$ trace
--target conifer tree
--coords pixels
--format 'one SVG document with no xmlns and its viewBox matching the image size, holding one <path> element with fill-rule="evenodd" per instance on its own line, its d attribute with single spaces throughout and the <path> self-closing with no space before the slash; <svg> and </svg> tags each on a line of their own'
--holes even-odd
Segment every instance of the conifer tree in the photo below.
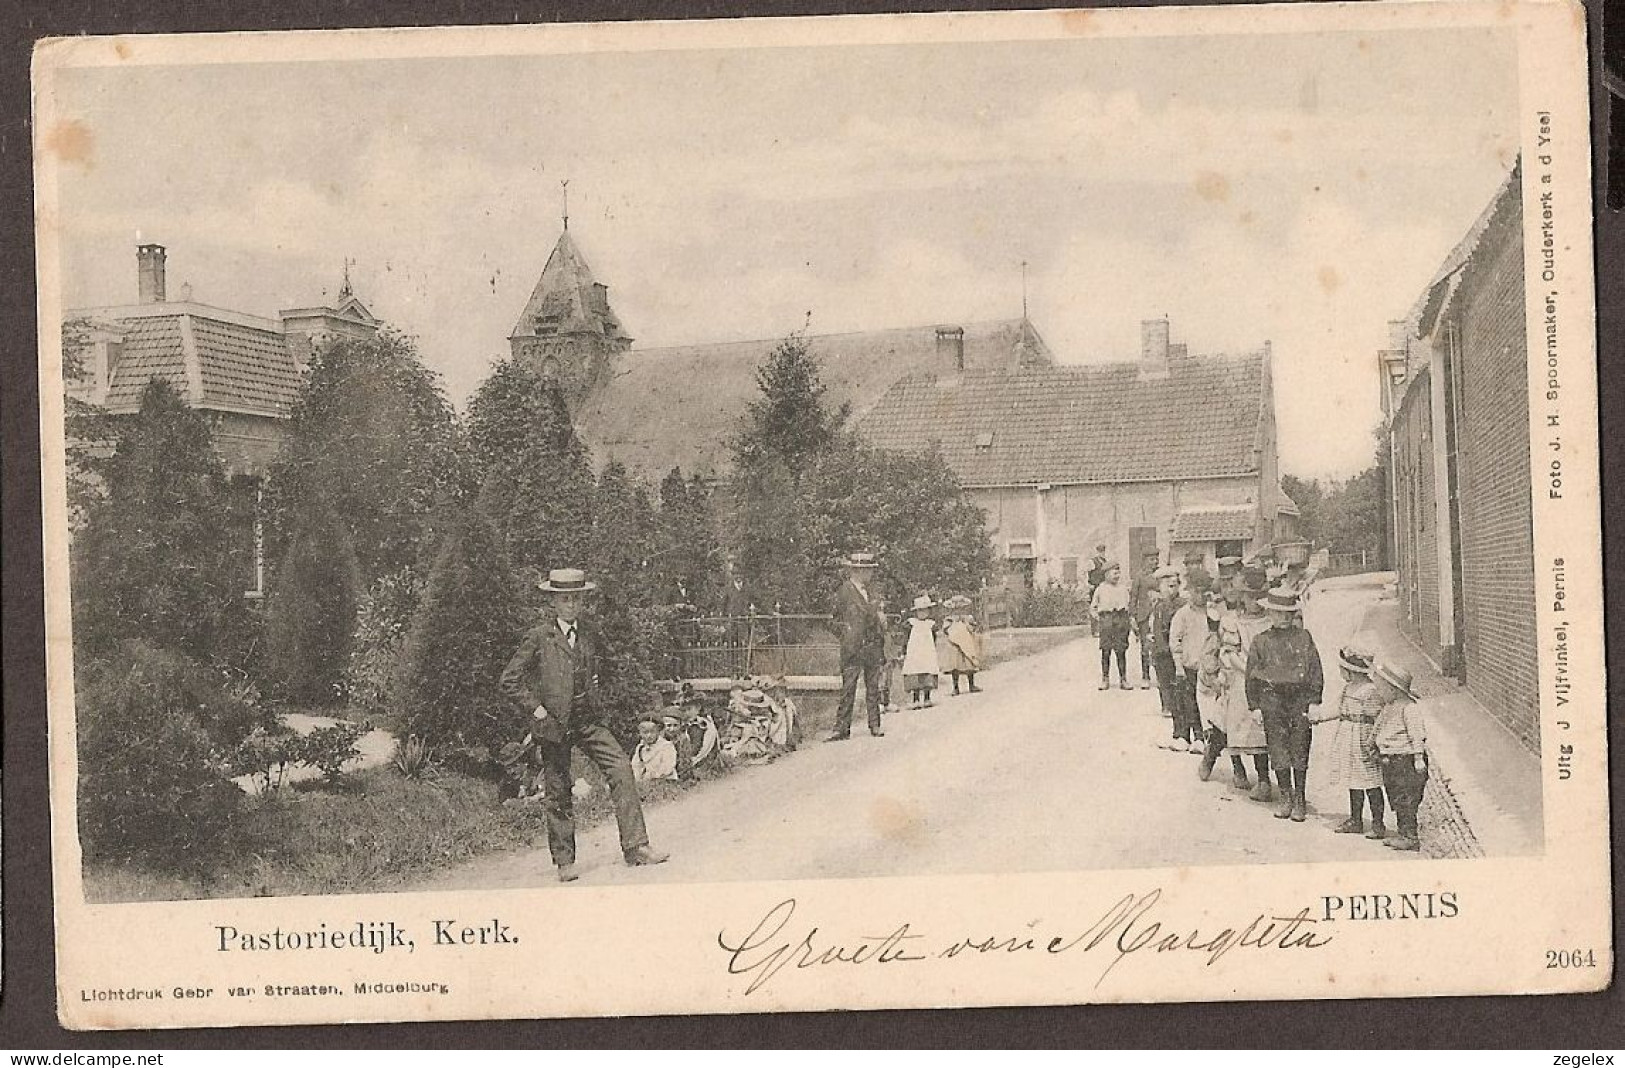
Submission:
<svg viewBox="0 0 1625 1068">
<path fill-rule="evenodd" d="M 348 665 L 357 606 L 366 588 L 352 545 L 350 532 L 327 503 L 315 499 L 305 505 L 303 520 L 276 571 L 269 593 L 272 610 L 268 613 L 266 637 L 270 678 L 285 698 L 302 703 L 326 707 L 343 701 L 342 681 Z"/>
<path fill-rule="evenodd" d="M 836 442 L 848 411 L 829 405 L 817 360 L 803 335 L 790 335 L 771 352 L 756 374 L 760 395 L 748 405 L 732 442 L 739 567 L 763 603 L 782 603 L 786 608 L 807 607 L 817 600 L 817 567 L 807 535 L 815 514 L 805 481 L 816 469 L 820 459 Z"/>
<path fill-rule="evenodd" d="M 433 746 L 482 746 L 493 752 L 503 743 L 520 739 L 529 727 L 523 710 L 512 707 L 500 691 L 500 675 L 521 637 L 527 621 L 501 535 L 482 508 L 464 509 L 451 525 L 441 543 L 424 592 L 407 633 L 394 689 L 402 734 L 417 734 Z"/>
<path fill-rule="evenodd" d="M 290 416 L 287 438 L 267 480 L 265 502 L 267 551 L 275 563 L 267 609 L 269 627 L 274 635 L 272 673 L 301 693 L 331 699 L 341 688 L 349 635 L 354 631 L 356 606 L 363 592 L 382 576 L 426 569 L 437 541 L 437 525 L 465 491 L 462 444 L 454 412 L 442 393 L 436 376 L 420 362 L 411 340 L 391 330 L 371 338 L 338 338 L 316 352 Z M 318 593 L 326 582 L 341 576 L 341 588 Z"/>
<path fill-rule="evenodd" d="M 248 582 L 233 541 L 247 526 L 215 448 L 206 417 L 186 405 L 169 382 L 154 377 L 145 387 L 137 414 L 120 418 L 114 452 L 97 463 L 99 491 L 72 546 L 71 565 L 75 643 L 90 656 L 123 639 L 140 638 L 199 660 L 235 662 L 240 656 L 247 617 L 242 599 Z"/>
</svg>

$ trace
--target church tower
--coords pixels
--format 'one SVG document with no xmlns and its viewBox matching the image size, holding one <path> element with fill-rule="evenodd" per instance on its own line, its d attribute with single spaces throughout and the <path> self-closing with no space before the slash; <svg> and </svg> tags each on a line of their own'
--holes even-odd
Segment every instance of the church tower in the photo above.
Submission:
<svg viewBox="0 0 1625 1068">
<path fill-rule="evenodd" d="M 539 371 L 545 379 L 558 383 L 572 413 L 579 411 L 584 400 L 609 378 L 615 358 L 629 349 L 631 341 L 608 302 L 606 286 L 596 281 L 568 231 L 568 215 L 564 216 L 564 228 L 509 339 L 513 358 Z"/>
</svg>

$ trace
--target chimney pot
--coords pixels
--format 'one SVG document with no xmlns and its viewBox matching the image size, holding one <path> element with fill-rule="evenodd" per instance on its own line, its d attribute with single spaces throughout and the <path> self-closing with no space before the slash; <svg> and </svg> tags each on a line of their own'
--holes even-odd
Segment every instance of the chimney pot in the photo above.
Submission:
<svg viewBox="0 0 1625 1068">
<path fill-rule="evenodd" d="M 1168 371 L 1170 323 L 1166 316 L 1158 319 L 1142 320 L 1141 366 L 1140 371 L 1142 376 L 1157 377 L 1167 376 Z"/>
<path fill-rule="evenodd" d="M 138 244 L 138 301 L 143 304 L 166 302 L 165 281 L 165 269 L 166 251 L 163 245 L 151 243 Z"/>
<path fill-rule="evenodd" d="M 936 346 L 939 364 L 950 368 L 956 373 L 965 371 L 964 338 L 964 328 L 957 326 L 936 328 Z"/>
</svg>

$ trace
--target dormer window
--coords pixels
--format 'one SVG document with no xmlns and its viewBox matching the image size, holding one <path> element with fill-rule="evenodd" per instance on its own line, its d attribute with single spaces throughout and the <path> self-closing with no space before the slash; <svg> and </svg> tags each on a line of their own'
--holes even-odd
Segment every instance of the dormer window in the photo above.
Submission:
<svg viewBox="0 0 1625 1068">
<path fill-rule="evenodd" d="M 975 448 L 979 451 L 983 451 L 990 450 L 993 444 L 994 438 L 994 432 L 990 431 L 986 431 L 977 434 L 975 441 Z"/>
</svg>

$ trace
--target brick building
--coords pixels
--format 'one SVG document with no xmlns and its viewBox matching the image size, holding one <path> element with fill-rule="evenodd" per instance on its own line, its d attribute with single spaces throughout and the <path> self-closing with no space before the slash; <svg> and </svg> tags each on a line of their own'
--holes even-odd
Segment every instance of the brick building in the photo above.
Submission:
<svg viewBox="0 0 1625 1068">
<path fill-rule="evenodd" d="M 88 347 L 82 376 L 65 384 L 70 395 L 119 415 L 135 413 L 148 380 L 156 377 L 168 380 L 190 406 L 205 413 L 228 474 L 243 494 L 253 497 L 282 443 L 289 411 L 311 353 L 329 337 L 365 337 L 375 334 L 380 324 L 353 293 L 347 276 L 335 304 L 286 309 L 275 320 L 195 302 L 185 286 L 178 301 L 168 300 L 165 247 L 146 243 L 137 248 L 137 303 L 70 310 L 65 319 L 86 324 Z M 257 530 L 244 530 L 244 591 L 255 598 L 264 592 L 264 571 Z"/>
<path fill-rule="evenodd" d="M 1539 748 L 1530 447 L 1520 166 L 1515 167 L 1488 207 L 1442 265 L 1407 318 L 1393 323 L 1390 347 L 1381 353 L 1384 409 L 1390 440 L 1391 541 L 1398 574 L 1398 593 L 1404 626 L 1423 651 L 1531 748 Z"/>
<path fill-rule="evenodd" d="M 902 377 L 861 420 L 860 429 L 877 446 L 901 450 L 937 449 L 988 516 L 989 535 L 1013 585 L 1078 582 L 1098 544 L 1135 574 L 1148 551 L 1167 561 L 1195 550 L 1213 568 L 1215 556 L 1246 554 L 1295 535 L 1297 508 L 1280 489 L 1270 347 L 1242 355 L 1190 355 L 1185 345 L 1171 343 L 1169 322 L 1163 319 L 1143 322 L 1140 360 L 1086 365 L 971 369 L 947 365 Z"/>
</svg>

